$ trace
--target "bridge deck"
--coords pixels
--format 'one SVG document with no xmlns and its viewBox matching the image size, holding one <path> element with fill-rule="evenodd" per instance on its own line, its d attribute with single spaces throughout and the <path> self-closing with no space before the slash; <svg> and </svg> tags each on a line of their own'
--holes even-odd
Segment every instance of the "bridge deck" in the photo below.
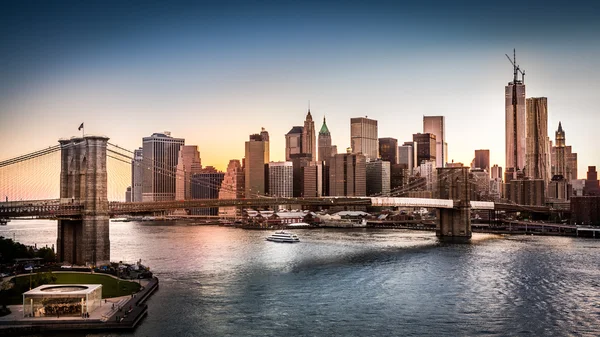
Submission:
<svg viewBox="0 0 600 337">
<path fill-rule="evenodd" d="M 444 199 L 382 197 L 332 197 L 310 198 L 266 198 L 240 199 L 208 199 L 177 201 L 143 202 L 134 203 L 116 202 L 109 202 L 109 212 L 110 216 L 129 214 L 158 212 L 180 209 L 217 207 L 270 207 L 281 205 L 326 206 L 364 206 L 397 207 L 451 208 L 456 207 L 456 201 Z M 84 208 L 82 204 L 72 203 L 68 200 L 50 199 L 52 200 L 37 200 L 0 203 L 0 218 L 31 217 L 80 217 L 83 213 Z M 548 206 L 527 206 L 490 202 L 470 201 L 472 210 L 490 210 L 521 211 L 545 213 L 552 211 Z"/>
</svg>

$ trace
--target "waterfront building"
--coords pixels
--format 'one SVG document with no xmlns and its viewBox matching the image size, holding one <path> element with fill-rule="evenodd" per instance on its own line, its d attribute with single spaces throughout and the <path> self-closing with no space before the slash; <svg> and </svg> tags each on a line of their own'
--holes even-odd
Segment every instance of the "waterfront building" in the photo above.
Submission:
<svg viewBox="0 0 600 337">
<path fill-rule="evenodd" d="M 571 200 L 571 224 L 576 225 L 600 226 L 600 198 L 599 194 L 594 196 L 585 196 L 573 197 Z"/>
<path fill-rule="evenodd" d="M 441 168 L 445 167 L 448 159 L 446 138 L 445 127 L 445 116 L 423 116 L 423 133 L 427 134 L 428 133 L 435 135 L 436 159 L 436 167 Z"/>
<path fill-rule="evenodd" d="M 505 89 L 505 155 L 506 161 L 505 170 L 505 174 L 511 175 L 513 179 L 518 179 L 517 172 L 522 171 L 525 165 L 526 137 L 526 103 L 525 86 L 522 80 L 518 80 L 518 69 L 516 65 L 514 67 L 514 77 L 512 82 L 509 82 Z M 505 181 L 510 180 L 505 178 Z"/>
<path fill-rule="evenodd" d="M 532 179 L 543 179 L 548 185 L 550 178 L 550 159 L 548 131 L 548 110 L 546 97 L 526 98 L 526 161 L 525 166 L 526 172 L 526 176 Z"/>
<path fill-rule="evenodd" d="M 475 150 L 474 164 L 474 168 L 485 170 L 488 174 L 489 176 L 490 168 L 490 153 L 489 149 L 483 149 L 479 150 Z"/>
<path fill-rule="evenodd" d="M 286 161 L 291 161 L 292 155 L 296 155 L 302 153 L 302 143 L 304 128 L 300 126 L 295 126 L 285 135 L 286 141 L 286 146 L 285 151 Z"/>
<path fill-rule="evenodd" d="M 239 160 L 232 159 L 234 160 L 230 160 L 222 182 L 218 197 L 220 199 L 238 199 L 243 198 L 245 186 L 244 182 L 245 176 L 242 166 Z M 219 215 L 222 216 L 232 217 L 242 215 L 236 207 L 221 207 L 219 210 Z"/>
<path fill-rule="evenodd" d="M 431 133 L 426 133 L 422 134 L 418 133 L 413 135 L 413 140 L 417 145 L 416 149 L 417 155 L 417 159 L 416 166 L 420 166 L 423 161 L 432 161 L 437 164 L 436 155 L 436 136 Z"/>
<path fill-rule="evenodd" d="M 323 119 L 323 124 L 319 132 L 318 141 L 318 162 L 322 162 L 326 160 L 333 155 L 337 153 L 337 147 L 334 154 L 332 148 L 331 134 L 326 124 L 325 116 Z"/>
<path fill-rule="evenodd" d="M 254 134 L 249 136 L 249 140 L 245 144 L 245 198 L 254 198 L 260 195 L 265 195 L 266 190 L 266 186 L 268 183 L 265 178 L 266 174 L 265 167 L 269 160 L 269 136 L 267 131 L 263 127 L 260 134 Z"/>
<path fill-rule="evenodd" d="M 390 176 L 391 174 L 390 161 L 377 160 L 373 161 L 366 161 L 366 192 L 367 196 L 377 195 L 381 195 L 385 196 L 389 195 L 390 191 Z M 395 145 L 394 148 L 398 148 Z"/>
<path fill-rule="evenodd" d="M 23 293 L 23 317 L 51 317 L 56 318 L 57 315 L 74 319 L 81 318 L 83 313 L 92 313 L 102 305 L 102 284 L 61 284 L 63 285 L 50 284 L 46 285 L 42 285 Z"/>
<path fill-rule="evenodd" d="M 134 154 L 132 162 L 132 186 L 131 196 L 132 202 L 143 202 L 142 194 L 143 196 L 143 182 L 144 168 L 145 166 L 143 162 L 143 147 L 138 149 L 134 150 Z"/>
<path fill-rule="evenodd" d="M 366 157 L 362 154 L 345 153 L 347 154 L 337 154 L 331 157 L 328 162 L 329 166 L 329 196 L 366 196 Z"/>
<path fill-rule="evenodd" d="M 517 179 L 509 181 L 510 187 L 507 194 L 508 198 L 512 203 L 522 205 L 541 206 L 545 206 L 545 182 L 541 179 Z"/>
<path fill-rule="evenodd" d="M 398 155 L 399 149 L 398 144 L 398 140 L 394 138 L 386 137 L 388 138 L 379 138 L 379 151 L 380 159 L 388 162 L 392 165 L 398 164 Z"/>
<path fill-rule="evenodd" d="M 378 124 L 377 120 L 369 119 L 365 117 L 360 117 L 358 118 L 351 118 L 351 143 L 352 153 L 357 154 L 362 153 L 367 159 L 378 159 Z"/>
<path fill-rule="evenodd" d="M 317 161 L 316 135 L 314 123 L 312 116 L 309 108 L 306 118 L 304 122 L 304 126 L 302 134 L 302 153 L 310 155 L 310 161 Z"/>
<path fill-rule="evenodd" d="M 180 147 L 185 144 L 185 139 L 171 137 L 170 131 L 162 133 L 155 133 L 148 137 L 143 137 L 143 162 L 142 201 L 164 201 L 175 200 L 176 188 L 176 172 Z"/>
<path fill-rule="evenodd" d="M 269 195 L 273 197 L 284 197 L 289 198 L 293 196 L 293 163 L 289 161 L 283 162 L 268 162 L 269 188 Z"/>
<path fill-rule="evenodd" d="M 184 145 L 180 147 L 177 164 L 177 170 L 176 174 L 177 178 L 176 183 L 176 200 L 187 200 L 191 199 L 191 178 L 193 174 L 200 173 L 202 168 L 200 156 L 197 145 Z"/>
<path fill-rule="evenodd" d="M 210 165 L 199 172 L 191 175 L 191 199 L 218 199 L 221 186 L 226 173 L 220 172 Z M 190 210 L 190 213 L 194 215 L 200 215 L 217 216 L 219 212 L 218 207 L 210 207 L 208 208 L 195 208 Z"/>
</svg>

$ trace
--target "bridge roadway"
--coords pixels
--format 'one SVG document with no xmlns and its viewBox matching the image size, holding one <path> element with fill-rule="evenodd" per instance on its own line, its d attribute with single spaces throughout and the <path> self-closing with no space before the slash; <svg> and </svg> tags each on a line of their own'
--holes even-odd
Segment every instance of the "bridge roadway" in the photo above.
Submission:
<svg viewBox="0 0 600 337">
<path fill-rule="evenodd" d="M 379 197 L 323 197 L 319 198 L 264 198 L 242 199 L 207 199 L 180 201 L 141 202 L 134 203 L 114 202 L 109 202 L 109 215 L 114 216 L 129 214 L 144 214 L 167 211 L 177 209 L 236 206 L 241 207 L 267 207 L 277 205 L 332 206 L 367 206 L 400 207 L 449 208 L 454 208 L 456 201 L 443 199 L 409 198 Z M 82 216 L 83 208 L 82 204 L 73 203 L 69 200 L 50 199 L 48 200 L 37 200 L 6 202 L 0 203 L 0 218 L 36 217 L 49 218 L 78 218 Z M 476 210 L 523 211 L 546 213 L 553 211 L 549 207 L 539 206 L 525 206 L 491 202 L 471 201 L 471 209 Z"/>
</svg>

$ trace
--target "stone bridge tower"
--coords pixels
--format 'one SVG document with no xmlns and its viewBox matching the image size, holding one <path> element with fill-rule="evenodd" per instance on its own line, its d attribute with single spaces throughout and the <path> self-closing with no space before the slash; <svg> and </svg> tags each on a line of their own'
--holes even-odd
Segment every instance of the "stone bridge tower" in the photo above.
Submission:
<svg viewBox="0 0 600 337">
<path fill-rule="evenodd" d="M 81 218 L 58 219 L 57 254 L 57 261 L 81 265 L 101 265 L 110 263 L 109 221 L 109 208 L 107 194 L 107 180 L 106 153 L 108 137 L 99 136 L 84 136 L 83 138 L 75 137 L 68 140 L 59 140 L 61 152 L 60 199 L 62 204 L 78 204 L 83 206 Z"/>
<path fill-rule="evenodd" d="M 454 208 L 450 209 L 438 209 L 438 221 L 436 230 L 436 234 L 440 240 L 450 242 L 457 242 L 461 243 L 470 241 L 472 235 L 471 226 L 471 218 L 469 168 L 465 167 L 457 168 L 437 168 L 437 198 L 442 199 L 450 199 L 454 200 Z"/>
</svg>

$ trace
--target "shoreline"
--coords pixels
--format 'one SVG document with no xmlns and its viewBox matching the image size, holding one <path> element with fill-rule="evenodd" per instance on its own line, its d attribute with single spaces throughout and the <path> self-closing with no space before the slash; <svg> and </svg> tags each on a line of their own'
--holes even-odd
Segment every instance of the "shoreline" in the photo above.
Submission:
<svg viewBox="0 0 600 337">
<path fill-rule="evenodd" d="M 86 319 L 76 317 L 62 318 L 47 318 L 43 320 L 30 319 L 26 320 L 0 321 L 0 334 L 5 335 L 17 335 L 55 332 L 78 331 L 91 331 L 95 332 L 106 331 L 133 331 L 147 314 L 148 306 L 144 303 L 159 289 L 159 281 L 157 277 L 153 277 L 140 291 L 131 297 L 124 303 L 120 299 L 118 306 L 123 309 L 120 311 L 116 309 L 110 311 L 109 314 L 100 318 Z M 117 316 L 121 317 L 117 322 Z"/>
</svg>

